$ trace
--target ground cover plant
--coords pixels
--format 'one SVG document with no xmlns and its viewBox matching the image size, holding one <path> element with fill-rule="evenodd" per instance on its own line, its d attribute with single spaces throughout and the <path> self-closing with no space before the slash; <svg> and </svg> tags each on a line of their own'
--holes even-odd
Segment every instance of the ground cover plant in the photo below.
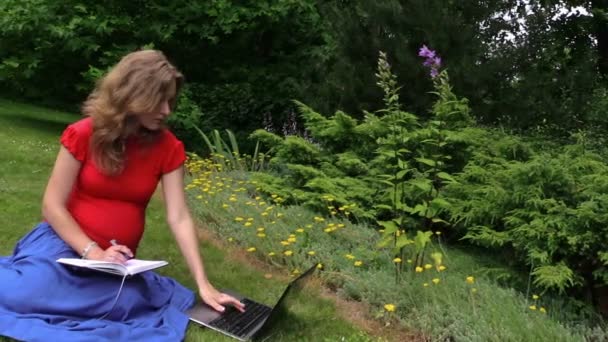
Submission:
<svg viewBox="0 0 608 342">
<path fill-rule="evenodd" d="M 0 99 L 0 143 L 3 147 L 0 151 L 0 220 L 3 224 L 0 228 L 0 255 L 9 255 L 18 240 L 40 221 L 40 204 L 45 185 L 59 147 L 59 136 L 67 124 L 79 119 L 78 115 L 70 114 Z M 298 319 L 290 321 L 288 326 L 279 327 L 280 334 L 273 339 L 280 341 L 306 340 L 313 341 L 335 341 L 343 339 L 358 341 L 372 341 L 376 340 L 341 318 L 333 303 L 326 299 L 319 298 L 317 290 L 313 287 L 305 292 L 306 300 L 295 305 Z M 267 303 L 272 303 L 281 292 L 287 280 L 280 277 L 266 278 L 263 272 L 230 258 L 227 252 L 206 241 L 201 246 L 210 279 L 220 288 L 234 288 Z M 167 260 L 171 265 L 160 270 L 164 274 L 175 278 L 190 288 L 194 288 L 194 284 L 190 279 L 187 268 L 181 257 L 165 221 L 161 198 L 153 198 L 147 214 L 147 227 L 139 254 L 142 258 Z M 192 325 L 187 332 L 186 341 L 231 341 L 209 330 Z M 0 337 L 0 341 L 8 340 Z"/>
<path fill-rule="evenodd" d="M 310 263 L 319 263 L 328 285 L 346 297 L 372 304 L 379 319 L 394 320 L 437 339 L 476 340 L 540 340 L 544 339 L 571 340 L 603 338 L 603 321 L 588 303 L 558 296 L 567 289 L 575 291 L 592 283 L 582 281 L 584 274 L 601 283 L 604 265 L 596 263 L 596 269 L 582 268 L 578 262 L 602 253 L 602 242 L 595 237 L 604 227 L 576 223 L 576 218 L 590 213 L 587 205 L 577 198 L 570 198 L 573 207 L 581 205 L 584 210 L 567 212 L 573 220 L 573 231 L 556 232 L 556 237 L 541 229 L 547 226 L 541 220 L 555 222 L 558 211 L 534 207 L 539 203 L 564 202 L 550 191 L 562 186 L 550 178 L 560 175 L 558 167 L 571 169 L 561 177 L 575 179 L 573 172 L 588 172 L 590 177 L 599 177 L 605 165 L 600 155 L 580 152 L 580 141 L 569 147 L 539 152 L 522 139 L 502 132 L 475 126 L 465 99 L 459 98 L 452 92 L 447 74 L 433 51 L 423 47 L 420 52 L 434 81 L 437 100 L 427 121 L 400 109 L 396 80 L 384 55 L 379 60 L 377 77 L 384 94 L 385 108 L 375 113 L 367 113 L 361 123 L 341 111 L 328 119 L 303 104 L 299 105 L 309 138 L 298 136 L 281 137 L 260 129 L 251 136 L 271 148 L 267 171 L 250 173 L 229 149 L 211 148 L 211 159 L 201 159 L 194 155 L 188 164 L 194 181 L 188 186 L 193 204 L 201 218 L 229 241 L 273 264 L 284 265 L 295 275 Z M 515 270 L 525 271 L 513 274 L 501 262 L 487 263 L 469 255 L 461 249 L 452 250 L 444 243 L 462 238 L 488 249 L 481 254 L 485 258 L 495 254 L 510 255 Z M 485 192 L 505 193 L 521 201 L 530 200 L 528 208 L 511 199 L 509 207 Z M 561 238 L 571 242 L 570 247 L 545 244 Z M 513 231 L 502 232 L 501 220 L 508 220 Z M 471 225 L 472 219 L 486 220 L 486 226 Z M 500 179 L 516 189 L 505 189 L 507 185 L 493 187 Z M 592 253 L 581 255 L 579 249 L 583 244 Z M 518 168 L 522 170 L 519 178 L 508 174 Z M 581 158 L 572 164 L 573 152 Z M 568 198 L 567 186 L 560 194 Z M 536 200 L 525 190 L 536 193 Z"/>
<path fill-rule="evenodd" d="M 472 255 L 466 249 L 450 248 L 442 244 L 442 234 L 433 234 L 425 249 L 430 256 L 418 267 L 412 258 L 394 258 L 390 251 L 377 247 L 383 235 L 365 224 L 353 224 L 344 212 L 330 218 L 324 217 L 303 206 L 281 204 L 284 199 L 277 195 L 264 198 L 256 190 L 258 183 L 245 172 L 225 171 L 210 159 L 197 159 L 193 156 L 188 165 L 193 178 L 187 187 L 191 205 L 200 220 L 233 246 L 270 264 L 285 268 L 293 277 L 311 265 L 317 264 L 321 270 L 320 275 L 329 287 L 345 298 L 371 304 L 371 316 L 388 324 L 399 324 L 422 333 L 433 340 L 488 341 L 520 340 L 539 341 L 549 339 L 561 341 L 576 341 L 602 333 L 600 328 L 593 328 L 591 323 L 576 325 L 574 305 L 562 299 L 532 291 L 528 296 L 516 290 L 498 286 L 493 272 L 501 268 L 501 263 L 486 254 Z M 395 280 L 395 268 L 402 266 L 403 270 Z M 500 272 L 509 274 L 504 267 Z M 327 198 L 329 204 L 333 198 Z"/>
</svg>

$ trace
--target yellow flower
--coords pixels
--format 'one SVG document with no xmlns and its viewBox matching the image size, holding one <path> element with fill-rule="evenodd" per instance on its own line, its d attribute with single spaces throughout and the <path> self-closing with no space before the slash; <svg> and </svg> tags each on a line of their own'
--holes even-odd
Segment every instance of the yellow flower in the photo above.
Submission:
<svg viewBox="0 0 608 342">
<path fill-rule="evenodd" d="M 425 287 L 428 287 L 430 285 L 427 283 L 423 283 L 424 288 Z"/>
<path fill-rule="evenodd" d="M 263 227 L 258 227 L 257 230 L 258 232 L 262 232 L 266 229 Z"/>
<path fill-rule="evenodd" d="M 475 281 L 474 277 L 473 276 L 469 276 L 466 278 L 466 282 L 469 284 L 473 284 Z"/>
<path fill-rule="evenodd" d="M 227 208 L 230 206 L 227 204 L 222 204 L 222 208 Z"/>
<path fill-rule="evenodd" d="M 268 213 L 267 212 L 263 212 L 262 214 L 261 212 L 261 216 L 268 216 Z"/>
<path fill-rule="evenodd" d="M 274 252 L 270 252 L 269 251 L 268 256 L 272 257 L 273 256 L 277 254 Z"/>
<path fill-rule="evenodd" d="M 538 300 L 539 298 L 539 296 L 535 294 L 532 296 L 533 300 Z"/>
<path fill-rule="evenodd" d="M 350 254 L 346 254 L 345 256 L 347 259 L 351 259 L 351 260 L 355 258 L 354 256 Z"/>
<path fill-rule="evenodd" d="M 283 215 L 283 213 L 277 213 L 276 217 L 282 217 Z"/>
<path fill-rule="evenodd" d="M 354 266 L 358 267 L 362 265 L 364 263 L 361 261 L 355 261 L 354 264 Z"/>
<path fill-rule="evenodd" d="M 323 264 L 322 263 L 318 263 L 316 267 L 318 268 L 316 269 L 322 269 L 323 268 Z"/>
<path fill-rule="evenodd" d="M 300 228 L 299 228 L 295 231 L 298 233 L 303 233 L 304 231 L 304 229 Z"/>
<path fill-rule="evenodd" d="M 393 261 L 395 263 L 401 263 L 402 261 L 402 259 L 400 258 L 394 258 Z"/>
<path fill-rule="evenodd" d="M 439 270 L 440 272 L 445 270 L 446 268 L 446 266 L 442 265 L 441 264 L 438 268 L 438 272 Z"/>
<path fill-rule="evenodd" d="M 198 199 L 202 199 L 203 198 L 202 195 L 197 195 L 196 198 Z"/>
<path fill-rule="evenodd" d="M 253 224 L 250 222 L 245 222 L 244 225 L 246 227 L 250 226 Z"/>
<path fill-rule="evenodd" d="M 298 240 L 294 237 L 289 237 L 287 240 L 288 242 L 293 243 L 297 241 Z"/>
<path fill-rule="evenodd" d="M 234 238 L 230 237 L 228 239 L 229 242 L 233 242 L 234 240 Z"/>
<path fill-rule="evenodd" d="M 255 219 L 251 218 L 248 218 L 247 221 L 252 221 Z"/>
<path fill-rule="evenodd" d="M 412 263 L 412 259 L 407 259 L 407 263 L 410 264 Z"/>
<path fill-rule="evenodd" d="M 540 307 L 539 311 L 542 313 L 545 313 L 546 315 L 546 309 L 544 307 Z"/>
<path fill-rule="evenodd" d="M 314 251 L 310 251 L 306 254 L 313 256 L 317 253 Z"/>
<path fill-rule="evenodd" d="M 440 282 L 440 279 L 439 278 L 435 278 L 431 280 L 433 281 L 432 282 L 436 285 Z"/>
<path fill-rule="evenodd" d="M 251 247 L 247 249 L 247 252 L 255 252 L 256 250 L 256 248 L 255 247 Z"/>
<path fill-rule="evenodd" d="M 422 267 L 418 266 L 415 268 L 415 272 L 420 273 L 424 271 L 424 269 Z"/>
<path fill-rule="evenodd" d="M 281 241 L 280 243 L 284 246 L 286 246 L 290 244 L 290 242 L 286 241 Z"/>
<path fill-rule="evenodd" d="M 385 310 L 389 312 L 394 312 L 396 310 L 396 306 L 393 304 L 385 304 L 384 307 Z"/>
<path fill-rule="evenodd" d="M 532 305 L 528 307 L 530 308 L 529 309 L 534 311 L 535 310 L 537 309 L 536 305 Z"/>
<path fill-rule="evenodd" d="M 286 256 L 290 256 L 294 253 L 292 252 L 294 251 L 288 250 L 284 252 L 284 255 Z"/>
<path fill-rule="evenodd" d="M 441 231 L 436 231 L 435 234 L 439 236 L 440 234 L 441 236 Z"/>
<path fill-rule="evenodd" d="M 425 264 L 424 266 L 425 270 L 426 268 L 427 270 L 432 268 L 432 265 L 430 264 Z"/>
<path fill-rule="evenodd" d="M 267 237 L 266 236 L 266 234 L 264 233 L 258 233 L 257 236 L 261 238 Z"/>
<path fill-rule="evenodd" d="M 235 217 L 235 221 L 239 222 L 245 220 L 241 217 Z"/>
</svg>

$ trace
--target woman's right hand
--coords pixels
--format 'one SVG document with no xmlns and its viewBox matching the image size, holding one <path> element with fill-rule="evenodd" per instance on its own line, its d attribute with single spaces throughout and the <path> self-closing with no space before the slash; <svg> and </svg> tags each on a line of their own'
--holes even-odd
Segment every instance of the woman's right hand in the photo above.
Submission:
<svg viewBox="0 0 608 342">
<path fill-rule="evenodd" d="M 133 254 L 131 250 L 127 246 L 123 245 L 114 245 L 104 250 L 99 247 L 97 247 L 89 252 L 86 258 L 93 260 L 106 261 L 124 264 L 128 259 L 133 258 Z"/>
</svg>

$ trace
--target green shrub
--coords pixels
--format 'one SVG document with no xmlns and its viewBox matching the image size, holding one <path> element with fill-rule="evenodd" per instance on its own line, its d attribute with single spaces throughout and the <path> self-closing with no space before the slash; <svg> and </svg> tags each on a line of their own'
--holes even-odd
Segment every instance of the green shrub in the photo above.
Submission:
<svg viewBox="0 0 608 342">
<path fill-rule="evenodd" d="M 450 216 L 459 223 L 457 227 L 468 241 L 487 247 L 501 247 L 515 250 L 518 261 L 531 266 L 535 285 L 544 289 L 562 291 L 572 287 L 608 285 L 607 260 L 601 257 L 608 251 L 608 198 L 605 193 L 608 188 L 608 167 L 602 157 L 583 149 L 582 145 L 576 144 L 556 150 L 528 155 L 530 159 L 523 161 L 505 159 L 509 153 L 491 157 L 488 153 L 477 153 L 457 178 L 458 182 L 451 184 L 447 187 L 447 198 L 454 204 Z M 500 141 L 496 144 L 500 147 L 505 143 Z"/>
</svg>

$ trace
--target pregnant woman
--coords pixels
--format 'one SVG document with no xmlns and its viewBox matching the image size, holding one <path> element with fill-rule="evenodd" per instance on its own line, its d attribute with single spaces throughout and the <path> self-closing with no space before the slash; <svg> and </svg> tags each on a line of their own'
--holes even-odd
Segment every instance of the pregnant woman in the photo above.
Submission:
<svg viewBox="0 0 608 342">
<path fill-rule="evenodd" d="M 145 209 L 160 180 L 162 184 L 168 223 L 196 283 L 198 294 L 205 303 L 221 312 L 225 305 L 232 305 L 241 311 L 245 309 L 238 300 L 215 289 L 206 277 L 193 222 L 185 201 L 183 164 L 186 158 L 183 145 L 164 125 L 174 106 L 183 78 L 181 74 L 159 51 L 144 50 L 128 54 L 101 79 L 82 107 L 85 118 L 68 126 L 60 138 L 61 146 L 43 198 L 43 221 L 18 242 L 12 255 L 0 258 L 0 335 L 27 341 L 176 341 L 183 340 L 188 320 L 184 312 L 195 303 L 195 294 L 175 281 L 150 271 L 127 279 L 116 303 L 114 303 L 122 278 L 97 272 L 74 270 L 56 262 L 60 257 L 102 260 L 123 263 L 135 254 L 144 230 Z"/>
</svg>

